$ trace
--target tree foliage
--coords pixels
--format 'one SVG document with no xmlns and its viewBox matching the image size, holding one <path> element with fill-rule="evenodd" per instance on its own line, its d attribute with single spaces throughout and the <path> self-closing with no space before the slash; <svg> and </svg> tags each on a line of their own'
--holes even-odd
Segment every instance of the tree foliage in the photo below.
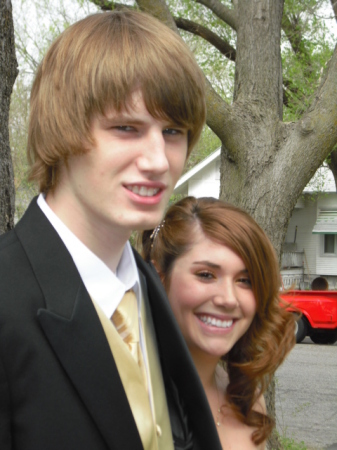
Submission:
<svg viewBox="0 0 337 450">
<path fill-rule="evenodd" d="M 68 25 L 97 10 L 89 1 L 79 0 L 75 3 L 71 0 L 13 0 L 16 44 L 19 66 L 19 74 L 16 81 L 11 98 L 11 104 L 9 122 L 9 132 L 14 170 L 14 179 L 16 198 L 15 219 L 19 220 L 33 196 L 37 194 L 37 185 L 27 182 L 27 172 L 28 166 L 26 152 L 29 110 L 29 99 L 31 85 L 35 71 L 49 45 Z"/>
</svg>

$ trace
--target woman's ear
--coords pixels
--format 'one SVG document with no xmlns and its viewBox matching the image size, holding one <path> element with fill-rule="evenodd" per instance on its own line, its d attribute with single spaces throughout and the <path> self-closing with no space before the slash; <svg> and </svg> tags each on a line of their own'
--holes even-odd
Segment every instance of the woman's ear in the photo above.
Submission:
<svg viewBox="0 0 337 450">
<path fill-rule="evenodd" d="M 151 260 L 151 262 L 155 268 L 163 284 L 164 284 L 164 276 L 160 271 L 158 265 L 155 260 Z"/>
</svg>

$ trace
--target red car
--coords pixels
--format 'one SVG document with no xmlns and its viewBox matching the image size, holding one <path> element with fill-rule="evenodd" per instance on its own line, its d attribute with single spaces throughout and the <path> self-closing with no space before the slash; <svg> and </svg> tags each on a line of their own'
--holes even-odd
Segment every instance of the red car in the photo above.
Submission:
<svg viewBox="0 0 337 450">
<path fill-rule="evenodd" d="M 296 342 L 299 343 L 308 335 L 314 343 L 321 344 L 334 344 L 337 340 L 337 291 L 309 291 L 293 290 L 281 294 L 282 299 L 291 305 L 286 309 L 298 315 L 301 313 L 297 322 L 296 337 Z"/>
</svg>

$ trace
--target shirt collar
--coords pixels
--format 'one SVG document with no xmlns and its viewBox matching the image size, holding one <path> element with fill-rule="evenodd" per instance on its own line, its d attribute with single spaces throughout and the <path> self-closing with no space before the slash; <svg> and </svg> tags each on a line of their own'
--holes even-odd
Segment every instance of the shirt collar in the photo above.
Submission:
<svg viewBox="0 0 337 450">
<path fill-rule="evenodd" d="M 60 237 L 72 257 L 84 284 L 91 298 L 95 300 L 108 318 L 110 318 L 114 312 L 126 291 L 130 289 L 134 290 L 136 294 L 139 307 L 141 296 L 139 277 L 137 267 L 130 243 L 128 241 L 125 246 L 115 274 L 108 268 L 104 262 L 100 259 L 73 234 L 68 228 L 51 209 L 45 200 L 44 195 L 40 194 L 38 198 L 37 203 Z"/>
</svg>

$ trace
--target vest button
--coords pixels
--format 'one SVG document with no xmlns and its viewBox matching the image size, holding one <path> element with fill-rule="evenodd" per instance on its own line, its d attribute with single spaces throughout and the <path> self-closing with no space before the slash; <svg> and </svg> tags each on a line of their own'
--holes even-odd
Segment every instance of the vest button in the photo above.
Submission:
<svg viewBox="0 0 337 450">
<path fill-rule="evenodd" d="M 156 432 L 158 437 L 161 437 L 162 435 L 162 431 L 161 427 L 157 424 L 156 425 Z"/>
</svg>

